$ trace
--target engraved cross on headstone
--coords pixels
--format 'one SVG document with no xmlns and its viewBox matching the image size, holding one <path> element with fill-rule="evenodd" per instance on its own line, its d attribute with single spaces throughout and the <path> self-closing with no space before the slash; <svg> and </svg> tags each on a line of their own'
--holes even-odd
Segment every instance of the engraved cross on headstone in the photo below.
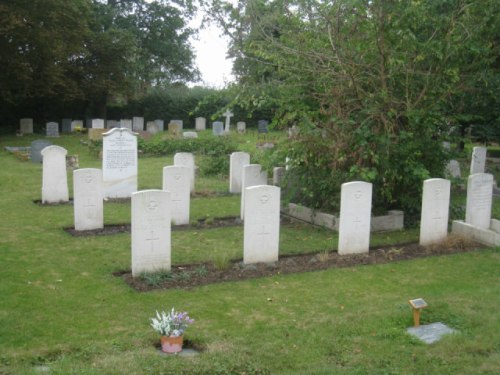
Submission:
<svg viewBox="0 0 500 375">
<path fill-rule="evenodd" d="M 146 241 L 150 241 L 151 245 L 151 249 L 153 252 L 154 248 L 154 241 L 158 241 L 161 239 L 158 237 L 154 237 L 154 231 L 149 232 L 151 233 L 150 238 L 146 238 Z"/>
<path fill-rule="evenodd" d="M 223 116 L 225 116 L 225 131 L 226 133 L 230 132 L 230 118 L 235 115 L 228 109 L 227 109 Z"/>
</svg>

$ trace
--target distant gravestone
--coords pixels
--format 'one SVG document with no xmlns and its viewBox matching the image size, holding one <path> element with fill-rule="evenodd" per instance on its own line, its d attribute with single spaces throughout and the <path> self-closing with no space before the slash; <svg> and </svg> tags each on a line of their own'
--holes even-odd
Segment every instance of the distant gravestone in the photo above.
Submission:
<svg viewBox="0 0 500 375">
<path fill-rule="evenodd" d="M 467 192 L 466 215 L 465 222 L 478 228 L 487 229 L 490 227 L 492 204 L 493 182 L 493 175 L 482 173 L 473 174 L 468 177 Z"/>
<path fill-rule="evenodd" d="M 273 170 L 273 185 L 278 186 L 280 186 L 283 180 L 285 173 L 285 167 L 274 167 Z"/>
<path fill-rule="evenodd" d="M 85 127 L 88 129 L 92 128 L 92 119 L 88 118 L 86 118 L 85 123 Z"/>
<path fill-rule="evenodd" d="M 296 125 L 291 126 L 293 127 L 288 128 L 288 138 L 292 138 L 296 137 L 299 133 L 299 127 Z"/>
<path fill-rule="evenodd" d="M 168 130 L 169 134 L 174 135 L 172 136 L 178 137 L 181 135 L 182 129 L 179 125 L 180 124 L 170 122 L 168 125 Z"/>
<path fill-rule="evenodd" d="M 55 122 L 48 122 L 46 125 L 46 136 L 49 137 L 59 137 L 59 124 Z"/>
<path fill-rule="evenodd" d="M 73 132 L 77 131 L 77 130 L 81 131 L 84 127 L 83 124 L 83 120 L 74 120 L 71 122 L 71 126 L 70 131 Z"/>
<path fill-rule="evenodd" d="M 224 125 L 222 122 L 218 121 L 212 123 L 212 132 L 214 136 L 220 136 L 224 134 Z"/>
<path fill-rule="evenodd" d="M 259 120 L 258 123 L 258 133 L 268 133 L 268 121 L 266 120 Z"/>
<path fill-rule="evenodd" d="M 168 166 L 163 168 L 163 190 L 170 192 L 171 202 L 171 220 L 174 225 L 184 225 L 189 224 L 190 212 L 190 186 L 191 170 L 189 167 L 181 166 Z"/>
<path fill-rule="evenodd" d="M 132 130 L 135 132 L 144 131 L 144 118 L 142 117 L 133 117 L 132 122 Z"/>
<path fill-rule="evenodd" d="M 132 120 L 130 119 L 121 119 L 120 122 L 120 127 L 123 128 L 127 129 L 131 131 L 133 130 L 132 127 Z"/>
<path fill-rule="evenodd" d="M 108 129 L 112 129 L 120 127 L 120 125 L 118 121 L 114 120 L 107 120 L 106 124 L 106 128 Z"/>
<path fill-rule="evenodd" d="M 436 178 L 424 181 L 423 188 L 422 204 L 420 230 L 420 245 L 424 246 L 442 242 L 447 239 L 448 225 L 448 217 L 450 197 L 450 190 L 451 184 L 449 180 Z"/>
<path fill-rule="evenodd" d="M 132 244 L 131 249 L 132 257 L 132 276 L 135 277 L 144 272 L 170 271 L 171 267 L 171 230 L 170 193 L 162 190 L 146 190 L 133 193 L 131 199 L 131 228 Z"/>
<path fill-rule="evenodd" d="M 233 152 L 230 156 L 230 164 L 229 189 L 230 193 L 237 194 L 241 194 L 242 186 L 243 166 L 250 164 L 250 155 L 245 152 Z"/>
<path fill-rule="evenodd" d="M 43 159 L 43 171 L 42 194 L 42 203 L 52 203 L 69 202 L 69 195 L 67 179 L 66 162 L 66 158 L 67 150 L 59 146 L 52 145 L 44 148 L 41 152 Z"/>
<path fill-rule="evenodd" d="M 182 132 L 183 128 L 183 120 L 174 120 L 176 119 L 172 120 L 171 119 L 170 123 L 177 124 L 178 126 L 179 131 Z"/>
<path fill-rule="evenodd" d="M 91 128 L 94 129 L 104 129 L 104 120 L 102 119 L 92 119 L 92 123 Z"/>
<path fill-rule="evenodd" d="M 194 192 L 195 188 L 195 159 L 193 154 L 191 153 L 178 153 L 174 154 L 174 166 L 181 166 L 188 167 L 190 170 L 190 192 Z"/>
<path fill-rule="evenodd" d="M 198 134 L 197 133 L 192 131 L 187 131 L 189 132 L 183 132 L 183 138 L 191 139 L 198 138 Z"/>
<path fill-rule="evenodd" d="M 229 133 L 230 131 L 230 120 L 234 115 L 229 109 L 228 110 L 227 109 L 223 115 L 224 117 L 225 115 L 225 130 L 224 128 L 225 133 Z"/>
<path fill-rule="evenodd" d="M 23 118 L 21 119 L 20 120 L 20 132 L 23 134 L 33 134 L 33 119 L 31 118 Z"/>
<path fill-rule="evenodd" d="M 341 255 L 345 254 L 368 253 L 369 249 L 370 227 L 372 196 L 372 184 L 364 182 L 357 181 L 342 184 L 341 189 L 341 200 L 339 229 L 338 252 Z"/>
<path fill-rule="evenodd" d="M 130 197 L 133 192 L 137 191 L 138 158 L 137 153 L 137 138 L 136 134 L 125 128 L 115 128 L 103 134 L 103 157 L 102 162 L 104 194 L 106 198 L 125 198 Z"/>
<path fill-rule="evenodd" d="M 197 117 L 195 120 L 195 130 L 198 131 L 202 131 L 206 130 L 206 118 L 202 117 Z"/>
<path fill-rule="evenodd" d="M 73 170 L 74 220 L 74 226 L 77 231 L 100 229 L 104 227 L 103 220 L 103 200 L 104 196 L 103 192 L 102 173 L 101 169 L 91 168 Z"/>
<path fill-rule="evenodd" d="M 473 150 L 471 162 L 470 174 L 484 173 L 485 171 L 485 165 L 486 161 L 487 149 L 483 147 L 474 147 Z"/>
<path fill-rule="evenodd" d="M 242 121 L 240 121 L 236 123 L 237 131 L 240 134 L 245 134 L 246 132 L 246 123 Z"/>
<path fill-rule="evenodd" d="M 146 131 L 152 135 L 154 135 L 158 133 L 160 131 L 156 122 L 152 121 L 148 121 L 146 124 Z"/>
<path fill-rule="evenodd" d="M 456 160 L 450 160 L 446 166 L 445 170 L 445 174 L 450 177 L 453 178 L 461 178 L 461 171 L 459 162 Z"/>
<path fill-rule="evenodd" d="M 242 182 L 241 196 L 240 213 L 240 217 L 243 221 L 244 218 L 245 204 L 245 189 L 249 187 L 261 185 L 267 185 L 267 171 L 262 171 L 262 165 L 256 164 L 243 165 Z"/>
<path fill-rule="evenodd" d="M 263 262 L 268 263 L 278 261 L 279 253 L 280 211 L 280 187 L 264 185 L 250 187 L 245 189 L 245 206 L 246 206 L 244 218 L 244 256 L 243 260 L 244 264 L 249 264 Z"/>
<path fill-rule="evenodd" d="M 34 163 L 41 163 L 43 158 L 42 157 L 41 151 L 46 147 L 52 145 L 51 141 L 45 140 L 36 140 L 32 142 L 31 141 L 30 154 L 30 160 Z"/>
<path fill-rule="evenodd" d="M 93 128 L 89 128 L 87 134 L 88 132 L 88 137 L 90 140 L 97 141 L 102 140 L 103 136 L 103 134 L 107 132 L 109 130 L 107 129 L 103 129 L 99 128 L 95 129 Z"/>
<path fill-rule="evenodd" d="M 159 132 L 163 132 L 164 130 L 164 120 L 160 119 L 157 119 L 153 121 L 156 123 L 156 124 Z"/>
<path fill-rule="evenodd" d="M 63 118 L 62 121 L 62 132 L 65 133 L 70 133 L 72 130 L 72 119 L 68 118 Z"/>
</svg>

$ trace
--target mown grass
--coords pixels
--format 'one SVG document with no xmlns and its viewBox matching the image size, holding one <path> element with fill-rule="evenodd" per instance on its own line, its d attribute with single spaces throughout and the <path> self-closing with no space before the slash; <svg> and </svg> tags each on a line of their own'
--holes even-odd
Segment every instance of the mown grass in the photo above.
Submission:
<svg viewBox="0 0 500 375">
<path fill-rule="evenodd" d="M 499 276 L 500 252 L 496 249 L 380 265 L 355 267 L 210 285 L 188 290 L 170 290 L 138 294 L 111 273 L 130 268 L 130 234 L 120 234 L 98 237 L 72 237 L 61 229 L 73 225 L 72 206 L 41 207 L 32 201 L 41 198 L 41 165 L 21 161 L 3 150 L 4 145 L 27 145 L 37 136 L 1 139 L 0 164 L 1 217 L 0 234 L 0 374 L 13 374 L 218 374 L 497 374 L 500 369 L 500 341 L 498 313 L 500 289 Z M 173 264 L 213 260 L 222 262 L 242 256 L 242 227 L 172 231 Z M 158 338 L 147 323 L 157 309 L 167 309 L 172 306 L 186 310 L 197 320 L 185 336 L 203 352 L 194 358 L 161 356 L 154 346 Z M 337 244 L 337 234 L 301 224 L 290 224 L 281 228 L 280 251 L 286 253 L 333 250 Z M 458 330 L 458 334 L 449 336 L 429 347 L 407 335 L 404 329 L 412 324 L 411 312 L 406 300 L 423 296 L 430 305 L 422 314 L 422 323 L 441 321 Z M 238 215 L 240 197 L 218 194 L 192 199 L 192 219 Z M 161 188 L 161 168 L 171 163 L 172 155 L 140 158 L 139 187 L 144 188 Z M 80 157 L 80 167 L 100 167 L 100 161 L 79 141 L 85 137 L 74 135 L 53 140 Z M 418 239 L 418 229 L 372 235 L 372 245 L 392 244 Z M 130 204 L 105 203 L 105 224 L 130 222 Z M 197 191 L 225 193 L 227 182 L 223 177 L 211 179 L 206 177 L 197 181 Z"/>
</svg>

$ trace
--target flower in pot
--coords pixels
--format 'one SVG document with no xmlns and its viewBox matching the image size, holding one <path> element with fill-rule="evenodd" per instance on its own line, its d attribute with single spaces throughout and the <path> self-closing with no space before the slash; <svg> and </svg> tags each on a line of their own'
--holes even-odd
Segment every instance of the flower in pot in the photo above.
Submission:
<svg viewBox="0 0 500 375">
<path fill-rule="evenodd" d="M 151 325 L 153 329 L 161 335 L 161 351 L 168 353 L 177 353 L 182 350 L 183 340 L 183 335 L 188 326 L 195 321 L 189 317 L 187 312 L 178 312 L 173 308 L 168 314 L 164 311 L 160 312 L 156 311 L 156 317 L 151 318 Z"/>
</svg>

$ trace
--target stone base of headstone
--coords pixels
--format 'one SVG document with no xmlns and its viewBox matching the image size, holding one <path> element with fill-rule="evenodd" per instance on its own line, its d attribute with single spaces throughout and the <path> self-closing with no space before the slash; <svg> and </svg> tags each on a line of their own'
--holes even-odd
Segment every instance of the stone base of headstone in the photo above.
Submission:
<svg viewBox="0 0 500 375">
<path fill-rule="evenodd" d="M 452 233 L 460 235 L 467 238 L 478 242 L 487 246 L 500 246 L 500 220 L 491 219 L 490 229 L 483 229 L 469 224 L 463 221 L 453 221 L 452 226 Z"/>
<path fill-rule="evenodd" d="M 442 323 L 438 322 L 426 325 L 422 325 L 417 327 L 411 327 L 407 328 L 407 332 L 413 336 L 428 344 L 434 343 L 440 340 L 445 335 L 457 332 L 455 330 Z"/>
<path fill-rule="evenodd" d="M 94 128 L 89 128 L 88 131 L 88 138 L 91 140 L 95 141 L 102 140 L 102 134 L 108 131 L 108 129 Z"/>
</svg>

